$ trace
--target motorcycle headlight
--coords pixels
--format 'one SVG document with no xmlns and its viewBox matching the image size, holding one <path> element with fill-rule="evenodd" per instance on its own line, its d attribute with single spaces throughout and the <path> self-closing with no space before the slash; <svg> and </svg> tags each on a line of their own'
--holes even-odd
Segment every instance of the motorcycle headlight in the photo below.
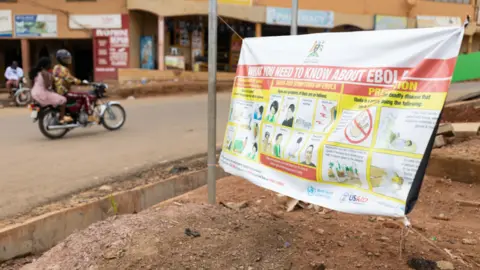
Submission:
<svg viewBox="0 0 480 270">
<path fill-rule="evenodd" d="M 22 78 L 22 81 L 25 85 L 27 82 L 27 78 L 23 77 L 25 78 Z"/>
</svg>

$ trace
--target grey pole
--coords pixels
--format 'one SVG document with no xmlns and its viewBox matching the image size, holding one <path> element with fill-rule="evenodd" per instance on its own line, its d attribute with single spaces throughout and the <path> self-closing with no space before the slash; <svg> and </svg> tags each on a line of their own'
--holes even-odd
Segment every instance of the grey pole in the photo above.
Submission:
<svg viewBox="0 0 480 270">
<path fill-rule="evenodd" d="M 209 16 L 208 49 L 208 74 L 209 72 L 208 81 L 208 161 L 207 159 L 208 167 L 208 178 L 207 182 L 208 188 L 208 200 L 210 204 L 216 204 L 216 83 L 217 61 L 217 0 L 209 0 Z"/>
<path fill-rule="evenodd" d="M 291 35 L 297 35 L 298 31 L 298 0 L 292 0 L 291 17 L 292 18 L 291 25 Z"/>
</svg>

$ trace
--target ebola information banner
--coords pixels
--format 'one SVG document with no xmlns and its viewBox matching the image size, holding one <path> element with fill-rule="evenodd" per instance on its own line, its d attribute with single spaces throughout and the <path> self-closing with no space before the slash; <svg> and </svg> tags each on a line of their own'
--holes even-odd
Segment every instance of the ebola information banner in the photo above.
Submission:
<svg viewBox="0 0 480 270">
<path fill-rule="evenodd" d="M 416 202 L 433 142 L 434 135 L 445 100 L 463 36 L 463 27 L 374 31 L 257 38 L 244 39 L 232 94 L 227 126 L 219 164 L 228 173 L 242 177 L 260 186 L 300 200 L 343 212 L 401 217 L 409 213 Z"/>
</svg>

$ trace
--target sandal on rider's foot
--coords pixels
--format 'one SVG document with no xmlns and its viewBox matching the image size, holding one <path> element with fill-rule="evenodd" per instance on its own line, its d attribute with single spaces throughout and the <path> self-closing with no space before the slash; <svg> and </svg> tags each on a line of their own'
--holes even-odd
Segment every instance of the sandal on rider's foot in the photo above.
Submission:
<svg viewBox="0 0 480 270">
<path fill-rule="evenodd" d="M 88 118 L 88 122 L 97 122 L 97 118 L 93 115 L 90 115 Z"/>
<path fill-rule="evenodd" d="M 69 116 L 64 116 L 62 120 L 59 121 L 61 124 L 68 123 L 72 122 L 74 120 Z"/>
</svg>

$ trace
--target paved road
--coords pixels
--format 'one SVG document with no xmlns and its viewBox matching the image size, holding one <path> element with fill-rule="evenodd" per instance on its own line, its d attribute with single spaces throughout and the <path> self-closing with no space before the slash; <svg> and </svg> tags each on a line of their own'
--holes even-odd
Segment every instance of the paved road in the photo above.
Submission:
<svg viewBox="0 0 480 270">
<path fill-rule="evenodd" d="M 50 142 L 41 135 L 36 124 L 32 124 L 28 118 L 28 111 L 20 109 L 0 109 L 0 218 L 17 213 L 81 189 L 100 184 L 105 177 L 123 173 L 127 168 L 130 170 L 148 163 L 171 160 L 206 151 L 207 133 L 206 116 L 207 112 L 206 95 L 189 97 L 185 96 L 177 97 L 145 99 L 124 102 L 128 115 L 127 122 L 123 129 L 117 132 L 108 132 L 100 127 L 75 130 L 62 140 Z M 217 138 L 220 143 L 224 133 L 229 103 L 229 94 L 218 94 L 218 120 Z M 447 100 L 453 99 L 480 89 L 480 83 L 453 84 Z"/>
<path fill-rule="evenodd" d="M 452 101 L 456 99 L 471 93 L 474 92 L 479 92 L 480 90 L 480 82 L 466 82 L 464 83 L 456 83 L 452 84 L 449 90 L 447 98 L 447 102 Z"/>
<path fill-rule="evenodd" d="M 44 138 L 38 129 L 38 125 L 31 123 L 28 110 L 20 109 L 0 109 L 0 218 L 27 210 L 33 207 L 81 189 L 100 184 L 105 177 L 122 173 L 127 169 L 131 169 L 150 163 L 176 159 L 198 153 L 207 152 L 207 95 L 199 95 L 135 100 L 124 102 L 127 112 L 127 122 L 119 132 L 109 132 L 100 126 L 87 129 L 77 129 L 70 133 L 63 140 L 51 141 Z M 228 94 L 218 94 L 218 117 L 217 140 L 222 141 L 226 123 L 230 98 Z"/>
</svg>

